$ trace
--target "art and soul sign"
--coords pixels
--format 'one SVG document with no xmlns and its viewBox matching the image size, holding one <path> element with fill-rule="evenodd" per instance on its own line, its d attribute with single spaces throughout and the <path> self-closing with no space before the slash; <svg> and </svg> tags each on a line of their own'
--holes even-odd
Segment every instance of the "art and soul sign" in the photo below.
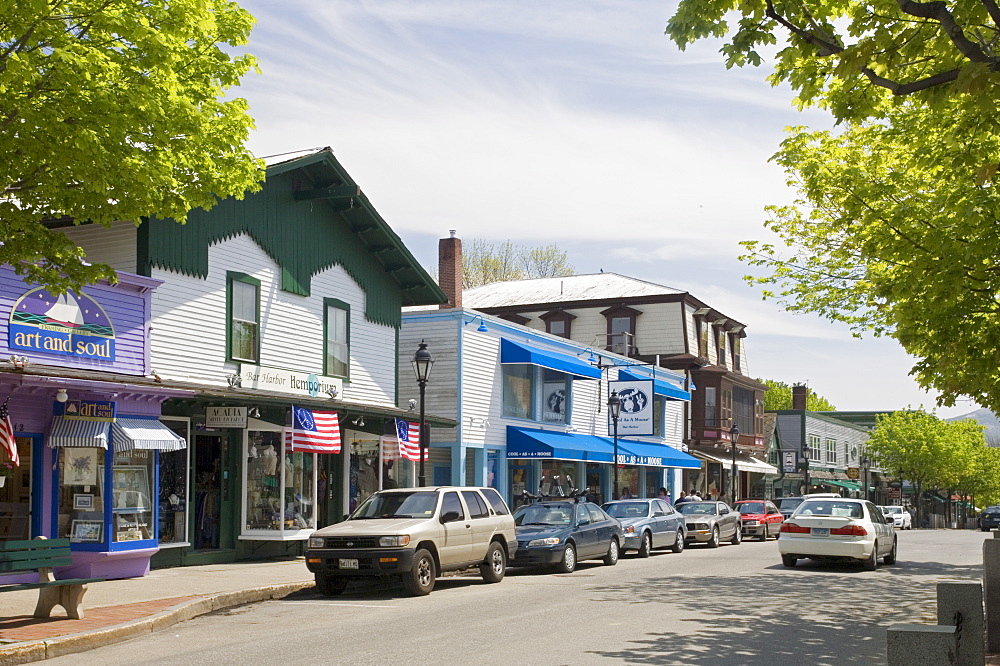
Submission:
<svg viewBox="0 0 1000 666">
<path fill-rule="evenodd" d="M 115 360 L 115 334 L 112 322 L 102 307 L 92 298 L 84 294 L 73 294 L 68 292 L 59 296 L 53 296 L 46 288 L 40 287 L 26 292 L 15 303 L 11 311 L 8 333 L 8 347 L 13 349 L 111 361 Z"/>
</svg>

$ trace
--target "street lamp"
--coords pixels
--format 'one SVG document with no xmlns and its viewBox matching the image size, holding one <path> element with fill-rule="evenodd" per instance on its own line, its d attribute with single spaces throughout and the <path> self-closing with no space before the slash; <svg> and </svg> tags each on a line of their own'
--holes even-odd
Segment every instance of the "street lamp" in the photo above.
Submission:
<svg viewBox="0 0 1000 666">
<path fill-rule="evenodd" d="M 865 485 L 864 490 L 864 500 L 870 501 L 869 471 L 870 459 L 866 456 L 864 456 L 861 461 L 861 463 L 864 469 L 864 480 Z"/>
<path fill-rule="evenodd" d="M 731 441 L 732 457 L 732 464 L 730 484 L 730 503 L 736 502 L 736 484 L 737 472 L 736 453 L 737 443 L 740 432 L 738 426 L 734 424 L 729 431 Z"/>
<path fill-rule="evenodd" d="M 613 389 L 608 398 L 607 404 L 609 409 L 609 413 L 613 423 L 613 441 L 614 445 L 613 458 L 613 499 L 619 499 L 618 451 L 618 424 L 621 408 L 621 400 L 618 392 Z"/>
<path fill-rule="evenodd" d="M 419 487 L 425 486 L 425 462 L 427 442 L 427 430 L 425 422 L 425 387 L 434 362 L 431 354 L 427 349 L 427 344 L 422 340 L 411 361 L 419 389 L 419 464 L 418 483 Z"/>
<path fill-rule="evenodd" d="M 807 445 L 803 446 L 804 472 L 803 470 L 804 476 L 805 494 L 809 494 L 810 490 L 810 480 L 811 482 L 809 471 L 809 449 Z"/>
</svg>

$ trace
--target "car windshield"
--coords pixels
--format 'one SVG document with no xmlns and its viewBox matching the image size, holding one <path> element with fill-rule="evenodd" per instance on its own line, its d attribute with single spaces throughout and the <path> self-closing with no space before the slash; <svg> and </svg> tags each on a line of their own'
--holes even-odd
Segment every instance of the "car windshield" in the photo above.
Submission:
<svg viewBox="0 0 1000 666">
<path fill-rule="evenodd" d="M 891 506 L 887 507 L 883 507 L 883 513 L 888 514 L 902 514 L 902 511 L 901 507 L 896 507 Z"/>
<path fill-rule="evenodd" d="M 861 504 L 852 502 L 843 502 L 824 500 L 810 500 L 802 503 L 796 512 L 796 516 L 810 515 L 833 516 L 839 516 L 851 518 L 863 518 L 863 513 Z"/>
<path fill-rule="evenodd" d="M 678 511 L 686 515 L 700 514 L 707 515 L 715 515 L 717 512 L 717 505 L 713 502 L 686 502 L 677 506 Z"/>
<path fill-rule="evenodd" d="M 760 502 L 743 502 L 735 505 L 736 510 L 743 514 L 762 514 L 766 512 L 764 503 Z"/>
<path fill-rule="evenodd" d="M 606 513 L 615 518 L 624 519 L 631 519 L 647 517 L 649 513 L 649 504 L 646 502 L 619 502 L 602 505 L 602 507 Z"/>
<path fill-rule="evenodd" d="M 563 526 L 571 524 L 574 511 L 573 505 L 567 504 L 550 505 L 538 504 L 533 504 L 521 507 L 515 514 L 514 519 L 515 525 L 521 526 L 536 525 Z"/>
<path fill-rule="evenodd" d="M 395 518 L 425 518 L 433 515 L 437 505 L 438 493 L 434 491 L 415 491 L 413 492 L 400 492 L 380 493 L 372 496 L 365 502 L 349 517 L 352 520 Z"/>
<path fill-rule="evenodd" d="M 793 510 L 797 507 L 803 502 L 803 498 L 788 498 L 780 500 L 779 509 L 789 510 Z"/>
</svg>

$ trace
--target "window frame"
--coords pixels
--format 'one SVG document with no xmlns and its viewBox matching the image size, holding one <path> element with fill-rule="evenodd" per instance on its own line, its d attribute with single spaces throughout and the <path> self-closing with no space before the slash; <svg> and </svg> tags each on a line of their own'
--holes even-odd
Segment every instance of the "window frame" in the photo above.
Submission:
<svg viewBox="0 0 1000 666">
<path fill-rule="evenodd" d="M 826 462 L 837 463 L 837 440 L 833 438 L 825 438 L 824 445 L 825 443 L 825 450 Z"/>
<path fill-rule="evenodd" d="M 606 320 L 606 342 L 605 349 L 611 351 L 615 345 L 614 336 L 625 335 L 627 347 L 621 355 L 630 357 L 638 354 L 636 338 L 637 326 L 637 318 L 643 312 L 623 305 L 618 305 L 599 312 Z M 613 333 L 613 323 L 614 319 L 629 319 L 629 331 Z"/>
<path fill-rule="evenodd" d="M 336 298 L 324 298 L 323 329 L 323 369 L 325 376 L 342 378 L 345 382 L 350 380 L 351 360 L 350 354 L 351 350 L 351 307 L 349 303 Z M 330 359 L 330 340 L 329 336 L 330 330 L 330 307 L 344 311 L 345 321 L 345 333 L 346 365 L 346 370 L 344 374 L 336 374 L 329 365 Z"/>
<path fill-rule="evenodd" d="M 560 309 L 547 312 L 539 317 L 545 324 L 546 333 L 567 339 L 571 339 L 572 321 L 576 316 Z M 552 324 L 562 322 L 565 327 L 564 333 L 557 333 L 552 330 Z"/>
<path fill-rule="evenodd" d="M 823 462 L 823 451 L 821 447 L 822 439 L 819 435 L 809 434 L 807 436 L 807 442 L 808 456 L 810 461 Z"/>
<path fill-rule="evenodd" d="M 556 425 L 571 425 L 571 415 L 573 376 L 569 374 L 527 363 L 502 364 L 501 377 L 501 413 L 504 418 L 517 419 Z M 506 381 L 507 373 L 513 372 L 515 368 L 519 369 L 528 368 L 528 392 L 530 396 L 530 403 L 527 407 L 527 414 L 523 416 L 508 412 Z M 545 382 L 544 377 L 545 371 L 557 373 L 562 376 L 565 393 L 563 407 L 565 418 L 561 420 L 548 420 L 544 418 L 547 408 L 545 391 L 546 385 L 556 382 Z M 523 379 L 518 374 L 517 379 Z"/>
<path fill-rule="evenodd" d="M 262 330 L 261 319 L 261 280 L 243 273 L 228 271 L 227 276 L 226 303 L 226 361 L 237 363 L 245 363 L 259 365 L 261 358 L 261 334 Z M 234 354 L 235 337 L 233 328 L 234 322 L 234 283 L 247 284 L 254 287 L 256 292 L 256 301 L 255 308 L 256 320 L 254 324 L 256 328 L 254 359 L 246 359 L 239 357 Z"/>
</svg>

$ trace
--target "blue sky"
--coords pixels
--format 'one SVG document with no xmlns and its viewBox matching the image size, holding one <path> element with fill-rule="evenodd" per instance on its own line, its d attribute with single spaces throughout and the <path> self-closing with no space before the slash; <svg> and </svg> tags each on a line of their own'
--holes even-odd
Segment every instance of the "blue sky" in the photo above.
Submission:
<svg viewBox="0 0 1000 666">
<path fill-rule="evenodd" d="M 934 405 L 934 396 L 921 391 L 907 374 L 913 363 L 892 340 L 854 339 L 846 329 L 815 317 L 786 314 L 741 280 L 748 269 L 737 260 L 740 240 L 766 238 L 764 206 L 792 201 L 783 172 L 768 161 L 789 125 L 829 126 L 829 119 L 819 111 L 796 112 L 790 90 L 768 86 L 764 69 L 725 70 L 717 43 L 698 43 L 681 53 L 662 32 L 676 3 L 584 0 L 531 2 L 422 0 L 416 1 L 245 0 L 240 3 L 258 19 L 248 50 L 258 57 L 262 74 L 247 76 L 237 94 L 248 98 L 257 127 L 249 145 L 260 156 L 328 145 L 422 264 L 435 267 L 438 240 L 454 228 L 463 239 L 511 240 L 526 245 L 555 243 L 565 250 L 578 273 L 615 272 L 685 290 L 748 326 L 745 353 L 751 375 L 805 383 L 845 411 Z M 944 417 L 964 414 L 978 407 L 969 401 L 937 412 Z"/>
</svg>

